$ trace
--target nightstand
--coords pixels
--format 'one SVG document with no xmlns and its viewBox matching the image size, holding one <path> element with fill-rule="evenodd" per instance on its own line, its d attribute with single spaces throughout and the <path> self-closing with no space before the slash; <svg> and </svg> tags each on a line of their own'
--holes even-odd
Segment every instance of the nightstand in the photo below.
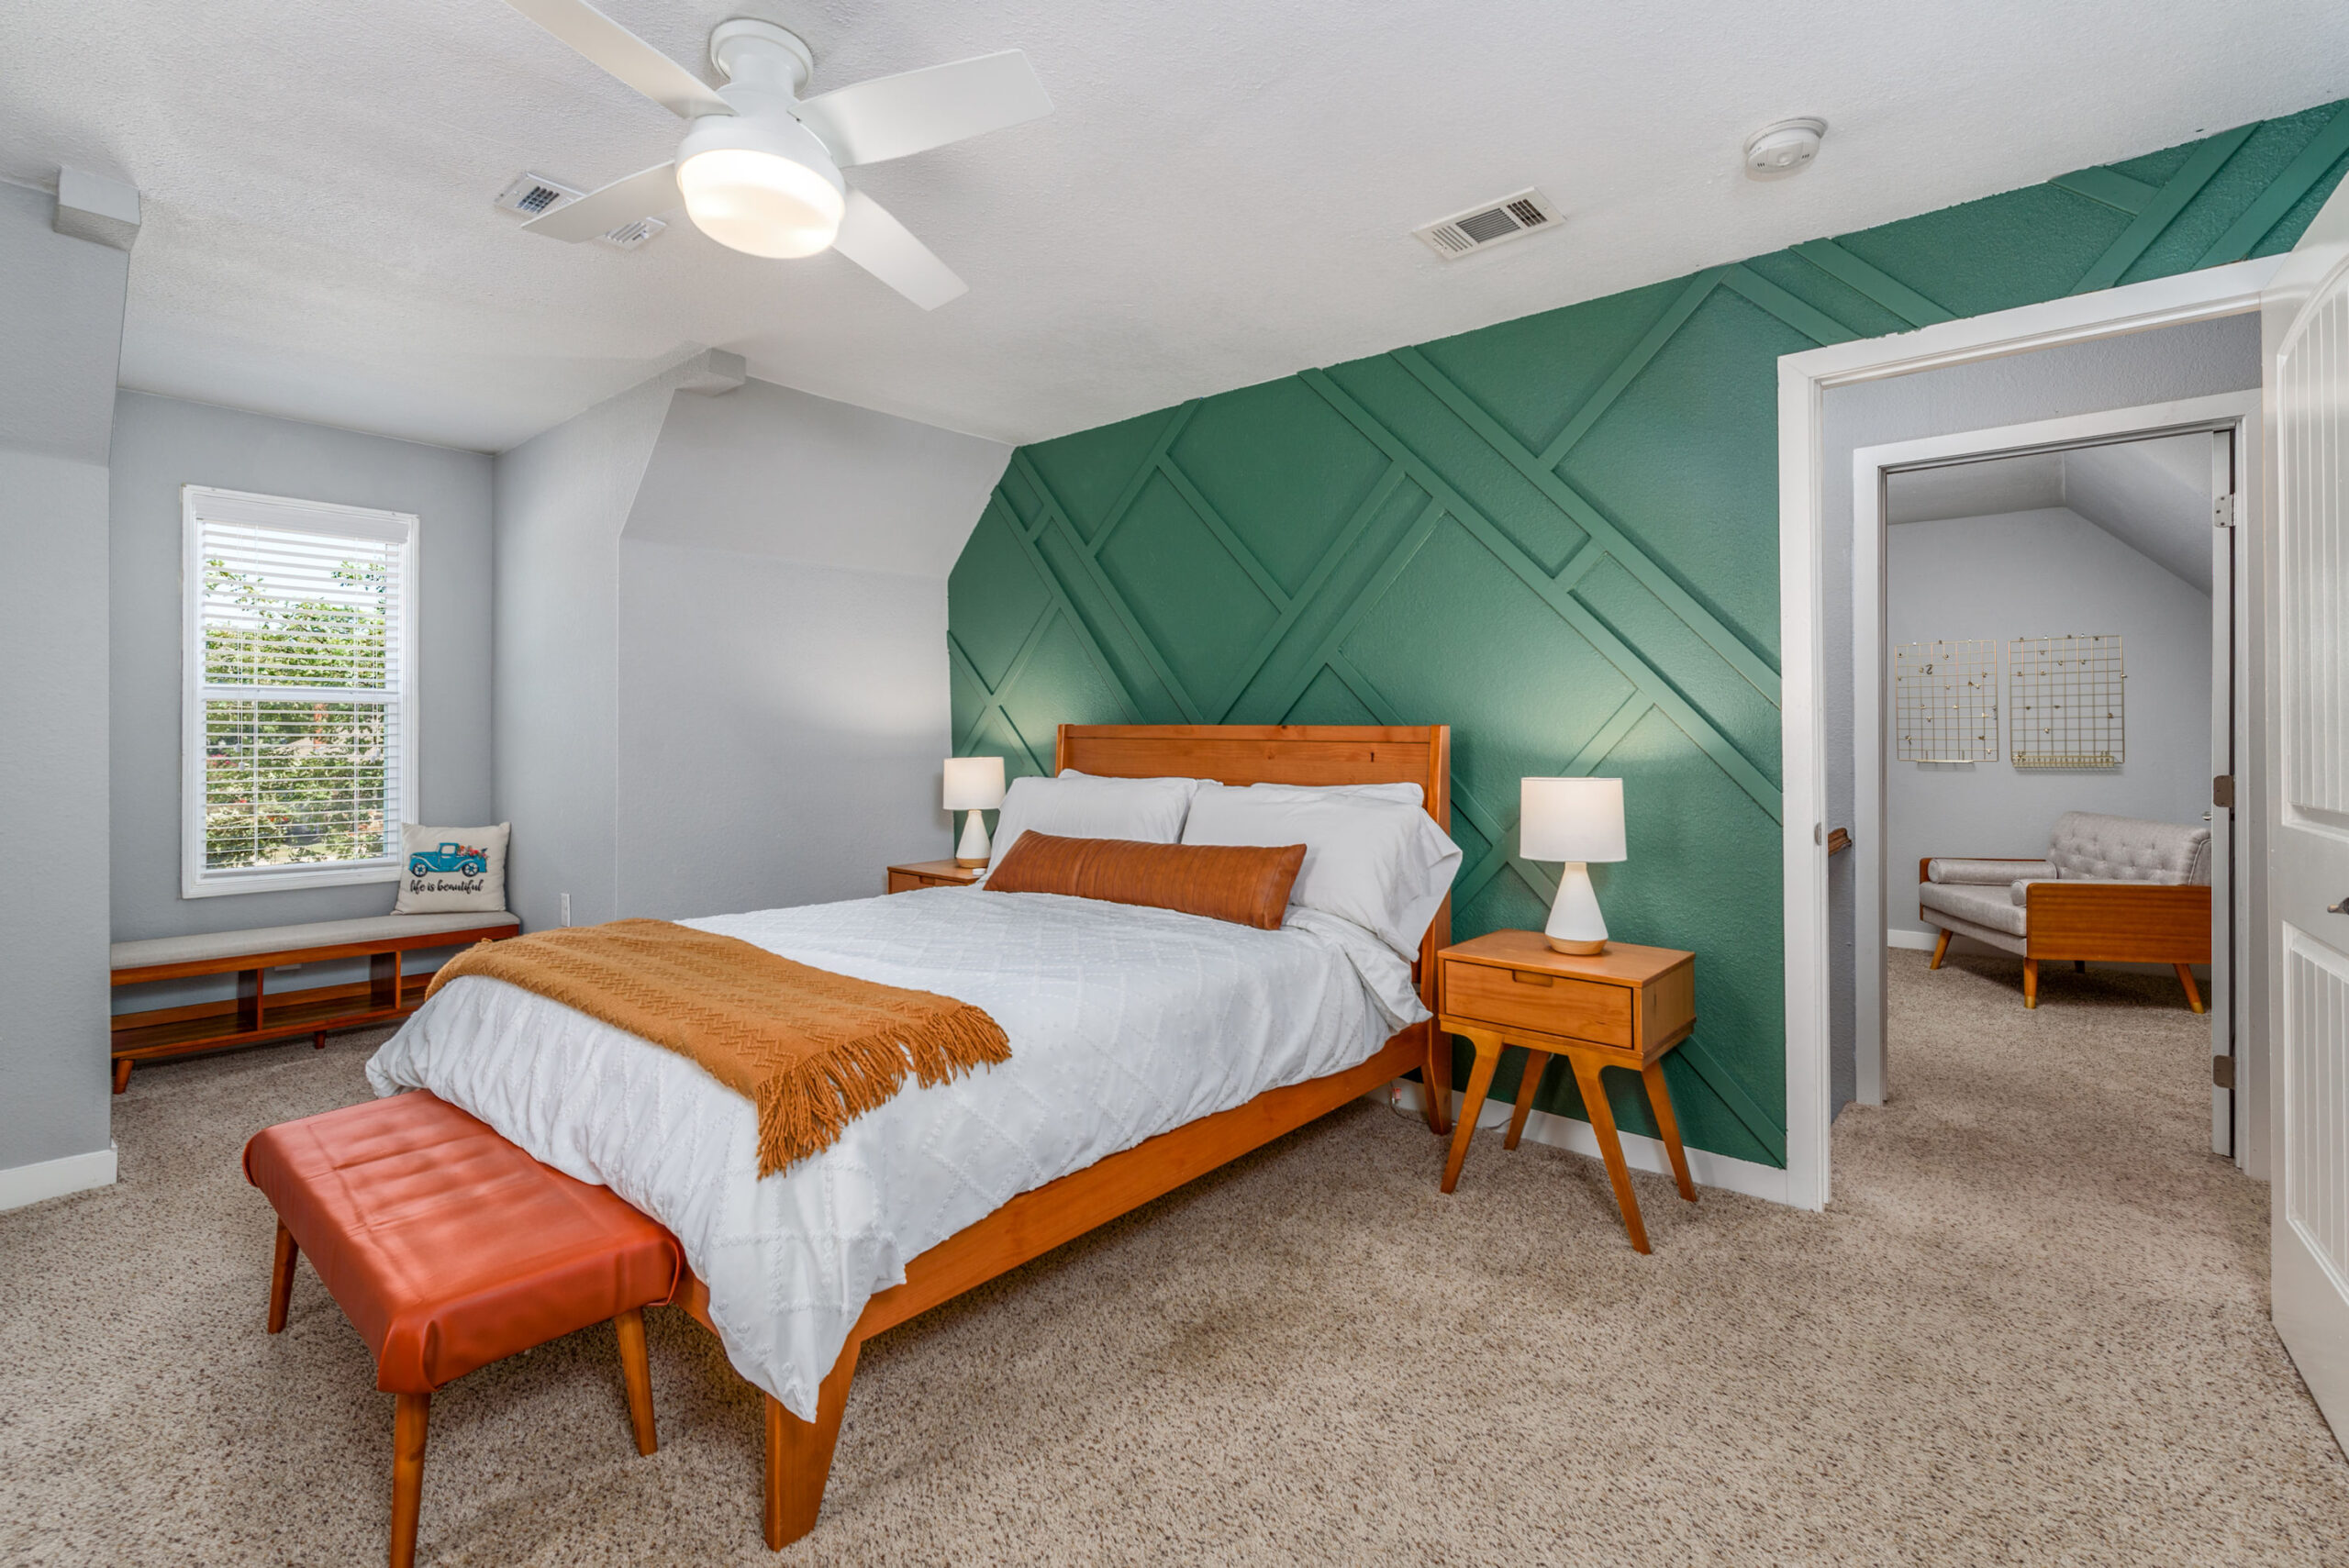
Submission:
<svg viewBox="0 0 2349 1568">
<path fill-rule="evenodd" d="M 886 868 L 885 894 L 894 894 L 929 887 L 970 885 L 984 873 L 985 867 L 966 867 L 959 865 L 952 859 L 893 864 Z"/>
<path fill-rule="evenodd" d="M 1445 1194 L 1453 1191 L 1502 1051 L 1512 1044 L 1530 1052 L 1504 1148 L 1516 1149 L 1542 1072 L 1553 1054 L 1567 1058 L 1599 1144 L 1631 1241 L 1643 1254 L 1650 1250 L 1600 1074 L 1604 1067 L 1622 1067 L 1642 1076 L 1683 1198 L 1696 1197 L 1660 1061 L 1692 1030 L 1694 1022 L 1693 953 L 1612 941 L 1599 955 L 1567 955 L 1553 951 L 1539 932 L 1503 930 L 1442 950 L 1439 955 L 1440 1029 L 1469 1040 L 1476 1054 L 1441 1185 Z"/>
</svg>

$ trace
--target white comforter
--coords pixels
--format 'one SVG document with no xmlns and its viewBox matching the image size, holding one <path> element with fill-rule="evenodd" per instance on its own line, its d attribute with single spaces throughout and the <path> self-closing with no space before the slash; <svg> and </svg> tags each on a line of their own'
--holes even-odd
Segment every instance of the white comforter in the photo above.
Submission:
<svg viewBox="0 0 2349 1568">
<path fill-rule="evenodd" d="M 422 1086 L 482 1118 L 541 1162 L 615 1192 L 671 1229 L 710 1292 L 710 1312 L 733 1366 L 803 1418 L 814 1418 L 818 1388 L 871 1295 L 902 1281 L 907 1262 L 1020 1194 L 1163 1131 L 1284 1085 L 1365 1061 L 1397 1029 L 1428 1016 L 1409 989 L 1408 966 L 1372 935 L 1332 917 L 1292 907 L 1285 929 L 1270 932 L 1172 912 L 1047 895 L 1004 895 L 956 888 L 687 921 L 832 972 L 976 1003 L 1007 1029 L 1013 1059 L 930 1090 L 909 1084 L 887 1105 L 854 1121 L 832 1149 L 763 1181 L 758 1177 L 755 1109 L 685 1057 L 498 980 L 465 976 L 442 988 L 369 1062 L 377 1094 Z"/>
</svg>

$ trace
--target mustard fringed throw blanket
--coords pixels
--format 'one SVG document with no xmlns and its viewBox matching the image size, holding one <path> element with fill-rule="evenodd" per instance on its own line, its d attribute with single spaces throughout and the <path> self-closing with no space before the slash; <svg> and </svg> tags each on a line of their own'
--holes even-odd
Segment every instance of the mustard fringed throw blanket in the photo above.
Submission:
<svg viewBox="0 0 2349 1568">
<path fill-rule="evenodd" d="M 484 974 L 552 999 L 689 1058 L 757 1106 L 763 1177 L 830 1147 L 852 1119 L 891 1100 L 910 1071 L 925 1088 L 1011 1057 L 1007 1036 L 984 1010 L 949 997 L 854 979 L 790 961 L 740 940 L 653 919 L 628 919 L 479 943 L 442 967 L 429 984 L 428 997 L 457 976 Z"/>
</svg>

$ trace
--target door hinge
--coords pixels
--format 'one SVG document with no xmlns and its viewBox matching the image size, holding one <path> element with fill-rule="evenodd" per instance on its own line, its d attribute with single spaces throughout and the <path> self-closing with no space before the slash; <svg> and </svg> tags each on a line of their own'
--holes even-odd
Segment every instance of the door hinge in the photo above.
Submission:
<svg viewBox="0 0 2349 1568">
<path fill-rule="evenodd" d="M 2233 528 L 2236 522 L 2236 498 L 2232 494 L 2216 497 L 2214 502 L 2213 525 L 2218 528 Z"/>
<path fill-rule="evenodd" d="M 2220 1056 L 2215 1054 L 2212 1058 L 2212 1082 L 2214 1086 L 2230 1090 L 2235 1088 L 2235 1059 L 2231 1055 Z"/>
<path fill-rule="evenodd" d="M 2235 806 L 2235 781 L 2232 774 L 2213 776 L 2211 800 L 2213 806 L 2231 810 Z"/>
</svg>

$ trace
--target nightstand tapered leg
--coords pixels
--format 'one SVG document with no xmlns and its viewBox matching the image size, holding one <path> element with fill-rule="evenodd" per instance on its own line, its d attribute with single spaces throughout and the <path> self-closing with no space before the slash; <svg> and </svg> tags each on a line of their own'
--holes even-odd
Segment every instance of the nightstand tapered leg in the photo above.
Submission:
<svg viewBox="0 0 2349 1568">
<path fill-rule="evenodd" d="M 1450 1133 L 1452 1037 L 1432 1018 L 1419 1027 L 1425 1031 L 1426 1044 L 1422 1070 L 1422 1085 L 1425 1114 L 1431 1130 L 1440 1137 Z"/>
<path fill-rule="evenodd" d="M 1569 1051 L 1568 1056 L 1605 1161 L 1629 1238 L 1636 1251 L 1645 1254 L 1651 1251 L 1609 1105 L 1601 1080 L 1601 1066 Z"/>
<path fill-rule="evenodd" d="M 1488 1092 L 1502 1049 L 1498 1036 L 1480 1032 L 1467 1035 L 1475 1050 L 1475 1060 L 1439 1190 L 1448 1195 L 1454 1190 L 1476 1123 L 1478 1114 Z"/>
<path fill-rule="evenodd" d="M 1520 1081 L 1514 1110 L 1504 1144 L 1505 1150 L 1515 1150 L 1518 1146 L 1539 1084 L 1549 1062 L 1551 1053 L 1529 1048 L 1527 1060 Z"/>
<path fill-rule="evenodd" d="M 1695 1202 L 1697 1198 L 1680 1136 L 1669 1090 L 1660 1062 L 1648 1063 L 1641 1070 L 1662 1139 L 1665 1145 L 1680 1194 L 1687 1201 Z"/>
</svg>

